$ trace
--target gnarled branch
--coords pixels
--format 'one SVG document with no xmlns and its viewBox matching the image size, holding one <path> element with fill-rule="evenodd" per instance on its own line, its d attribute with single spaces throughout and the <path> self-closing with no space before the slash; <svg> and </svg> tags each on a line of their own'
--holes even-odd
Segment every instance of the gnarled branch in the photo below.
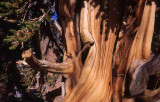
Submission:
<svg viewBox="0 0 160 102">
<path fill-rule="evenodd" d="M 41 70 L 55 73 L 60 74 L 68 74 L 73 72 L 73 60 L 70 60 L 66 62 L 60 63 L 52 63 L 48 61 L 44 60 L 38 60 L 33 54 L 31 49 L 30 49 L 26 51 L 22 54 L 22 56 L 29 65 L 33 68 L 37 70 Z"/>
</svg>

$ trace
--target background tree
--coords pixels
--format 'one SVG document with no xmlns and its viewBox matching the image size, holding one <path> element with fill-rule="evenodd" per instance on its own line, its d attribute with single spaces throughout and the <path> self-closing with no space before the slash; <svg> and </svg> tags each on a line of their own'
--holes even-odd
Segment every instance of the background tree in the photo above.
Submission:
<svg viewBox="0 0 160 102">
<path fill-rule="evenodd" d="M 62 74 L 65 78 L 65 95 L 64 102 L 100 102 L 98 101 L 107 102 L 136 101 L 151 101 L 153 102 L 159 100 L 159 92 L 158 73 L 160 69 L 159 59 L 159 44 L 157 39 L 159 39 L 159 24 L 154 20 L 159 21 L 159 1 L 151 0 L 86 0 L 82 1 L 78 0 L 58 0 L 56 3 L 61 26 L 62 26 L 63 50 L 63 62 L 60 63 L 47 61 L 43 59 L 37 59 L 33 53 L 31 49 L 24 52 L 22 56 L 29 65 L 36 70 L 52 72 L 53 73 Z M 153 47 L 151 52 L 151 43 Z M 152 42 L 152 38 L 156 39 L 156 42 L 154 39 Z M 154 81 L 156 83 L 151 85 Z"/>
<path fill-rule="evenodd" d="M 32 70 L 29 66 L 25 66 L 20 63 L 24 63 L 21 57 L 22 52 L 26 49 L 31 48 L 36 52 L 36 57 L 54 62 L 60 62 L 62 59 L 61 46 L 62 48 L 61 41 L 61 36 L 59 31 L 55 25 L 55 21 L 51 17 L 55 11 L 55 5 L 54 1 L 50 1 L 44 0 L 45 1 L 33 0 L 11 0 L 7 1 L 5 0 L 1 0 L 0 3 L 0 53 L 0 89 L 2 89 L 0 92 L 0 101 L 12 101 L 16 100 L 17 102 L 21 100 L 22 101 L 42 101 L 42 98 L 47 101 L 54 100 L 55 96 L 59 96 L 61 92 L 60 84 L 61 76 L 52 74 L 47 72 L 43 72 Z M 17 97 L 17 93 L 20 94 L 20 97 Z M 53 91 L 58 91 L 55 95 Z M 52 95 L 49 93 L 53 93 Z"/>
</svg>

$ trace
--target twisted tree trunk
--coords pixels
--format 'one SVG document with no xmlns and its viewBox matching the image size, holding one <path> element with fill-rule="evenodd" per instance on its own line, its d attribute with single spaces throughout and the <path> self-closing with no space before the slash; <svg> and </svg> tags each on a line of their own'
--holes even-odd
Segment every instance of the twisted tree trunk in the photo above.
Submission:
<svg viewBox="0 0 160 102">
<path fill-rule="evenodd" d="M 86 0 L 82 1 L 78 0 L 58 0 L 58 7 L 60 20 L 62 25 L 64 40 L 64 57 L 62 63 L 53 63 L 42 60 L 39 60 L 33 55 L 31 50 L 27 51 L 23 54 L 23 57 L 29 65 L 37 70 L 44 70 L 55 73 L 61 74 L 66 77 L 65 88 L 66 95 L 63 102 L 108 102 L 112 101 L 116 102 L 129 101 L 125 98 L 134 98 L 147 90 L 147 81 L 150 76 L 156 74 L 160 69 L 159 60 L 159 56 L 149 60 L 149 57 L 151 53 L 151 45 L 154 28 L 155 15 L 156 9 L 156 5 L 154 1 L 141 0 L 137 2 L 133 0 Z M 127 90 L 130 97 L 126 96 Z M 126 76 L 128 71 L 130 77 Z M 159 91 L 154 92 L 155 96 Z M 129 77 L 131 81 L 127 82 Z"/>
</svg>

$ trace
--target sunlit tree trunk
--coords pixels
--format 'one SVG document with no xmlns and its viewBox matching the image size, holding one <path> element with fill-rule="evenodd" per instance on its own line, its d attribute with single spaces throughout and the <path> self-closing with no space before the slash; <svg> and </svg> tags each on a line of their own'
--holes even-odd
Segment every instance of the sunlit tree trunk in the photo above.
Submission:
<svg viewBox="0 0 160 102">
<path fill-rule="evenodd" d="M 29 65 L 37 70 L 44 70 L 55 73 L 62 74 L 66 78 L 65 85 L 65 95 L 64 102 L 109 102 L 111 101 L 116 102 L 129 101 L 129 98 L 132 99 L 144 92 L 148 92 L 147 89 L 147 81 L 150 75 L 154 75 L 160 68 L 159 60 L 159 56 L 154 58 L 150 58 L 151 50 L 151 45 L 154 28 L 156 5 L 154 1 L 149 1 L 141 0 L 137 1 L 133 0 L 86 0 L 82 1 L 76 0 L 58 0 L 58 4 L 59 16 L 61 23 L 63 31 L 64 45 L 64 57 L 62 63 L 53 63 L 42 60 L 39 60 L 33 55 L 31 50 L 26 51 L 22 56 L 26 59 L 26 61 Z M 159 91 L 151 91 L 156 95 Z M 127 76 L 127 72 L 128 73 L 130 77 Z M 130 78 L 129 82 L 126 81 Z"/>
</svg>

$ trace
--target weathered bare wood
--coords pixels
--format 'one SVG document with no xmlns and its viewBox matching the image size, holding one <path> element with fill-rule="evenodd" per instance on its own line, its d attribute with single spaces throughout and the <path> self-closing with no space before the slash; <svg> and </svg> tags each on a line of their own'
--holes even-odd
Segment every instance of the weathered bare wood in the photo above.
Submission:
<svg viewBox="0 0 160 102">
<path fill-rule="evenodd" d="M 129 70 L 130 76 L 132 77 L 132 81 L 130 85 L 130 94 L 133 96 L 139 95 L 140 94 L 146 90 L 147 88 L 147 82 L 149 78 L 149 76 L 154 75 L 155 75 L 160 72 L 160 55 L 155 57 L 150 61 L 149 62 L 139 61 L 135 61 L 131 66 Z"/>
<path fill-rule="evenodd" d="M 119 36 L 120 40 L 118 42 L 114 57 L 114 66 L 116 70 L 117 68 L 117 78 L 115 84 L 115 92 L 113 95 L 115 102 L 120 102 L 122 98 L 122 94 L 123 94 L 125 89 L 123 81 L 124 83 L 125 81 L 125 74 L 128 70 L 128 69 L 133 62 L 134 61 L 140 59 L 138 60 L 142 60 L 146 59 L 147 60 L 150 55 L 151 51 L 151 45 L 154 27 L 153 22 L 154 24 L 155 16 L 155 8 L 156 6 L 154 2 L 152 1 L 150 4 L 146 3 L 145 4 L 146 0 L 140 0 L 138 5 L 136 13 L 136 17 L 135 17 L 132 15 L 129 16 L 127 23 L 129 26 L 126 25 L 125 29 L 124 30 L 120 32 Z M 122 74 L 124 76 L 119 76 Z M 136 27 L 138 28 L 135 28 Z"/>
<path fill-rule="evenodd" d="M 78 27 L 77 21 L 75 15 L 75 6 L 78 0 L 58 0 L 59 4 L 59 14 L 62 26 L 62 34 L 65 40 L 64 43 L 64 58 L 63 63 L 51 63 L 43 60 L 39 60 L 33 55 L 31 51 L 26 52 L 23 56 L 26 60 L 27 63 L 37 70 L 44 70 L 56 73 L 67 74 L 65 83 L 65 87 L 66 95 L 63 102 L 110 102 L 113 94 L 113 102 L 121 102 L 123 97 L 125 77 L 129 67 L 131 66 L 129 72 L 132 79 L 129 89 L 131 96 L 134 97 L 146 91 L 146 84 L 149 76 L 154 74 L 159 71 L 160 64 L 158 64 L 160 57 L 156 57 L 149 61 L 144 61 L 144 59 L 147 60 L 150 55 L 151 49 L 151 45 L 154 28 L 155 15 L 156 7 L 155 2 L 152 1 L 150 4 L 145 4 L 146 0 L 140 0 L 136 10 L 134 11 L 134 8 L 127 7 L 125 8 L 126 12 L 135 12 L 136 13 L 132 15 L 128 15 L 125 19 L 127 19 L 126 24 L 124 28 L 118 28 L 122 25 L 120 20 L 124 19 L 123 18 L 123 13 L 120 11 L 125 10 L 118 5 L 125 2 L 117 0 L 87 0 L 81 1 L 82 5 L 80 13 L 80 27 Z M 112 67 L 115 67 L 116 73 L 115 83 L 113 85 L 112 78 Z M 113 50 L 115 46 L 116 36 L 117 33 L 119 33 L 119 37 L 118 42 L 114 56 L 113 55 Z M 83 55 L 83 52 L 89 48 L 87 55 Z M 104 11 L 102 6 L 105 2 L 107 6 Z M 82 65 L 82 56 L 86 57 L 85 61 Z M 121 19 L 116 15 L 121 15 Z M 85 47 L 81 48 L 81 43 Z M 78 29 L 80 29 L 80 34 L 78 33 Z M 82 41 L 80 43 L 80 36 Z M 102 17 L 106 15 L 106 18 Z M 127 9 L 131 9 L 130 11 Z M 122 31 L 119 30 L 122 29 Z"/>
<path fill-rule="evenodd" d="M 86 0 L 85 2 L 84 0 L 84 7 L 82 7 L 81 12 L 81 19 L 80 17 L 81 21 L 80 25 L 81 23 L 80 27 L 81 26 L 80 28 L 82 29 L 80 29 L 82 42 L 85 44 L 85 43 L 92 42 L 94 41 L 90 33 L 91 33 L 89 30 L 89 16 L 88 18 L 89 14 L 88 14 L 90 9 L 89 5 L 90 4 L 86 2 L 90 2 Z"/>
<path fill-rule="evenodd" d="M 22 56 L 29 65 L 33 68 L 37 70 L 40 70 L 47 71 L 59 74 L 68 74 L 73 72 L 73 62 L 72 60 L 67 62 L 59 63 L 52 63 L 48 61 L 44 60 L 38 60 L 33 54 L 31 49 L 30 49 L 26 51 L 22 54 Z"/>
</svg>

